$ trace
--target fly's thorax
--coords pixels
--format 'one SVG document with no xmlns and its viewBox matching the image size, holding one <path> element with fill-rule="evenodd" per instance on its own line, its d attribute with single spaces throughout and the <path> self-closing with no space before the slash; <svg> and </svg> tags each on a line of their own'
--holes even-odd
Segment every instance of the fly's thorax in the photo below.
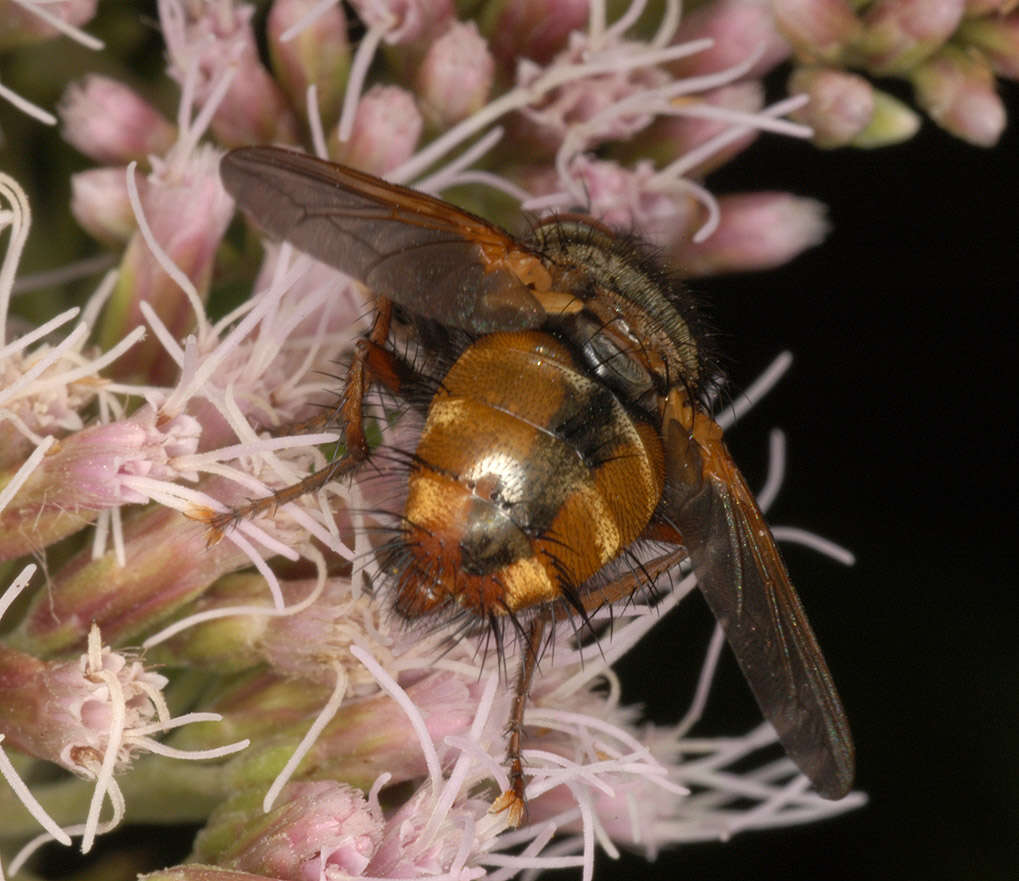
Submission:
<svg viewBox="0 0 1019 881">
<path fill-rule="evenodd" d="M 682 385 L 696 399 L 710 377 L 703 345 L 702 319 L 693 298 L 645 245 L 588 221 L 570 218 L 552 220 L 536 227 L 532 244 L 549 266 L 554 287 L 573 293 L 583 304 L 583 309 L 552 320 L 552 325 L 577 347 L 586 366 L 624 399 L 657 414 L 670 388 Z"/>
<path fill-rule="evenodd" d="M 448 372 L 432 402 L 411 470 L 404 522 L 405 561 L 397 575 L 398 609 L 413 617 L 450 602 L 486 616 L 511 613 L 560 599 L 565 592 L 574 591 L 627 547 L 645 530 L 662 494 L 665 476 L 660 436 L 649 422 L 634 418 L 605 384 L 588 372 L 568 346 L 548 334 L 532 331 L 485 335 L 467 348 Z"/>
</svg>

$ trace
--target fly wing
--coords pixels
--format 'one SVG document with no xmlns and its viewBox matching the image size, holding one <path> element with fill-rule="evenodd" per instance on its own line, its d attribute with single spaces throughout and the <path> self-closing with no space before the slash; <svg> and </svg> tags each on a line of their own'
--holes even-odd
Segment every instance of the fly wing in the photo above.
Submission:
<svg viewBox="0 0 1019 881">
<path fill-rule="evenodd" d="M 824 798 L 839 799 L 851 789 L 854 775 L 854 749 L 845 713 L 820 649 L 773 538 L 750 491 L 717 432 L 712 439 L 695 441 L 677 421 L 666 426 L 666 440 L 675 460 L 670 465 L 669 515 L 681 532 L 704 597 L 722 627 L 763 714 L 774 725 L 784 749 Z"/>
<path fill-rule="evenodd" d="M 415 314 L 477 333 L 534 328 L 545 322 L 544 311 L 526 282 L 547 275 L 538 257 L 500 229 L 441 200 L 305 154 L 273 147 L 246 147 L 231 151 L 221 160 L 220 173 L 225 188 L 262 229 L 314 257 L 346 273 Z"/>
</svg>

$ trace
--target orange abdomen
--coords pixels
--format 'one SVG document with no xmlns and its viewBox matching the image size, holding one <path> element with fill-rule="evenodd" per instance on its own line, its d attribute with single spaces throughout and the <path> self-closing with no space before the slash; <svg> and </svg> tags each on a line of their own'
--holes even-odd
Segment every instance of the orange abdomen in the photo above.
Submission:
<svg viewBox="0 0 1019 881">
<path fill-rule="evenodd" d="M 663 488 L 663 452 L 654 427 L 631 416 L 607 387 L 585 372 L 566 346 L 544 332 L 486 334 L 467 349 L 448 372 L 431 404 L 410 476 L 404 523 L 405 552 L 397 579 L 397 609 L 411 617 L 450 602 L 485 616 L 510 613 L 555 600 L 576 589 L 641 535 L 657 505 Z"/>
</svg>

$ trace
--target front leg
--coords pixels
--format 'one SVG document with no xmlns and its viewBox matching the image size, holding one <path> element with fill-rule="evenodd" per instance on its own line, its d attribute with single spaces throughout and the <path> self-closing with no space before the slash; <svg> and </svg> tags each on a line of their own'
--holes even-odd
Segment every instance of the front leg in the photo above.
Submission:
<svg viewBox="0 0 1019 881">
<path fill-rule="evenodd" d="M 339 417 L 346 449 L 343 455 L 291 485 L 274 491 L 269 495 L 208 518 L 214 537 L 220 537 L 224 530 L 240 521 L 296 500 L 304 495 L 318 490 L 334 479 L 353 473 L 368 458 L 369 450 L 364 428 L 364 396 L 374 382 L 399 395 L 405 388 L 414 371 L 385 345 L 389 338 L 392 314 L 391 301 L 380 297 L 375 321 L 368 335 L 358 341 L 346 377 L 340 404 L 335 410 L 328 410 L 321 416 L 298 425 L 299 432 L 307 432 Z"/>
</svg>

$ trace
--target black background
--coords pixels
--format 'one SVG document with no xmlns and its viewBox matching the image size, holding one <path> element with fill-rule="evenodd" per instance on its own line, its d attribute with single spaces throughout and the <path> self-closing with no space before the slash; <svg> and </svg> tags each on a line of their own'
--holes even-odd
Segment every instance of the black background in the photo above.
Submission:
<svg viewBox="0 0 1019 881">
<path fill-rule="evenodd" d="M 782 138 L 759 142 L 749 156 L 709 180 L 714 192 L 785 188 L 827 203 L 834 229 L 827 242 L 774 273 L 698 281 L 720 330 L 736 392 L 747 385 L 780 349 L 791 349 L 797 361 L 780 386 L 730 436 L 734 453 L 754 487 L 764 480 L 768 430 L 778 426 L 788 433 L 788 477 L 770 516 L 772 522 L 810 528 L 854 550 L 858 563 L 849 569 L 786 545 L 786 557 L 846 705 L 857 745 L 858 788 L 870 796 L 864 809 L 818 825 L 746 834 L 726 843 L 690 845 L 665 853 L 651 867 L 629 856 L 615 869 L 605 860 L 603 877 L 727 879 L 999 879 L 1019 877 L 1017 795 L 1019 776 L 1016 580 L 1016 300 L 1019 137 L 1013 127 L 994 152 L 970 147 L 927 125 L 911 144 L 871 153 L 843 151 L 824 154 Z M 625 698 L 647 701 L 651 717 L 674 718 L 676 702 L 685 707 L 711 620 L 699 599 L 663 622 L 648 653 L 627 659 Z M 718 731 L 728 711 L 748 729 L 754 723 L 754 709 L 730 656 L 712 704 Z M 1005 94 L 1014 112 L 1019 105 L 1015 88 Z"/>
</svg>

